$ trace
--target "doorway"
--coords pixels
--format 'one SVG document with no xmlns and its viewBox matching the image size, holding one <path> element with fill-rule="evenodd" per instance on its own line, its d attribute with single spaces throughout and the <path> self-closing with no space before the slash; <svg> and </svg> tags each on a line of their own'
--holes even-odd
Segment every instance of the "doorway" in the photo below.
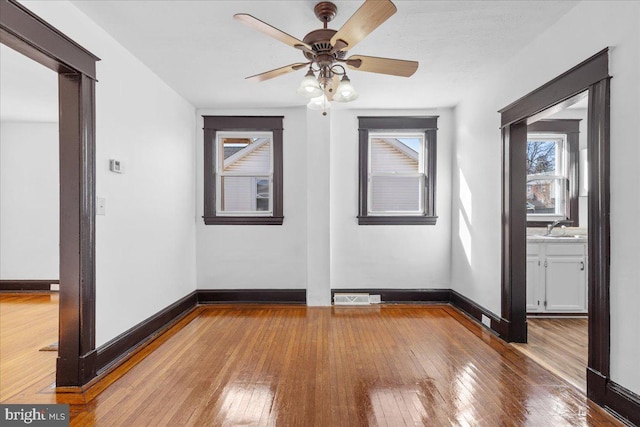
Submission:
<svg viewBox="0 0 640 427">
<path fill-rule="evenodd" d="M 586 369 L 588 362 L 587 248 L 588 244 L 588 185 L 585 173 L 587 169 L 588 111 L 588 92 L 584 91 L 564 102 L 562 108 L 552 107 L 527 119 L 526 179 L 526 269 L 527 343 L 513 343 L 516 348 L 586 394 Z"/>
<path fill-rule="evenodd" d="M 58 388 L 79 387 L 95 377 L 95 156 L 95 105 L 96 57 L 14 0 L 0 2 L 0 42 L 58 73 L 59 112 L 60 241 L 59 347 L 56 369 L 56 384 Z"/>
<path fill-rule="evenodd" d="M 527 272 L 526 233 L 526 158 L 527 124 L 541 112 L 552 107 L 562 109 L 573 96 L 588 90 L 588 129 L 587 154 L 589 162 L 588 180 L 589 184 L 588 215 L 588 310 L 589 314 L 588 341 L 587 396 L 599 404 L 604 404 L 609 374 L 609 342 L 610 338 L 609 307 L 609 107 L 610 77 L 608 73 L 608 49 L 605 49 L 575 67 L 501 110 L 501 118 L 503 149 L 502 258 L 502 315 L 509 322 L 507 338 L 510 342 L 527 342 L 526 277 Z"/>
</svg>

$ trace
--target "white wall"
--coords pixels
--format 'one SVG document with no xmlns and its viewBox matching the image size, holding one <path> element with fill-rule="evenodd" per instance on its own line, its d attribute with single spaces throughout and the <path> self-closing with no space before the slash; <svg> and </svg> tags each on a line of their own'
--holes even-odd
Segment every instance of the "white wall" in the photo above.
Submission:
<svg viewBox="0 0 640 427">
<path fill-rule="evenodd" d="M 332 112 L 331 169 L 331 288 L 378 288 L 405 289 L 450 288 L 451 164 L 454 125 L 452 109 L 431 110 L 345 110 Z M 438 116 L 437 153 L 437 190 L 436 213 L 438 217 L 436 226 L 414 225 L 393 226 L 389 225 L 362 226 L 357 223 L 358 207 L 358 116 L 412 116 Z"/>
<path fill-rule="evenodd" d="M 59 177 L 58 124 L 39 122 L 1 122 L 0 127 L 0 279 L 45 280 L 57 280 L 59 276 Z"/>
<path fill-rule="evenodd" d="M 499 124 L 501 115 L 495 112 L 606 47 L 610 46 L 611 102 L 611 379 L 637 393 L 640 393 L 640 372 L 637 368 L 640 357 L 640 312 L 636 309 L 640 300 L 640 288 L 636 279 L 640 276 L 640 265 L 637 261 L 640 250 L 640 229 L 633 226 L 640 214 L 640 170 L 636 167 L 640 157 L 640 129 L 637 124 L 640 113 L 640 2 L 586 1 L 580 3 L 518 54 L 492 79 L 478 82 L 476 91 L 469 94 L 456 110 L 456 146 L 454 160 L 454 194 L 461 194 L 453 200 L 452 259 L 452 282 L 454 289 L 496 313 L 500 313 L 500 178 L 501 160 Z"/>
<path fill-rule="evenodd" d="M 330 288 L 449 288 L 450 236 L 451 153 L 453 124 L 453 115 L 450 109 L 431 111 L 338 110 L 329 112 L 329 116 L 302 107 L 282 110 L 199 110 L 197 115 L 284 115 L 284 224 L 280 226 L 240 226 L 206 225 L 198 218 L 197 248 L 198 289 L 307 289 L 308 305 L 330 305 Z M 438 224 L 434 226 L 361 226 L 357 225 L 358 197 L 358 115 L 439 115 L 438 150 Z M 203 214 L 203 145 L 198 142 L 198 217 Z M 204 134 L 200 129 L 198 138 L 201 142 Z"/>
<path fill-rule="evenodd" d="M 307 224 L 306 191 L 307 178 L 306 169 L 306 108 L 292 108 L 288 109 L 260 110 L 198 110 L 198 124 L 197 149 L 198 155 L 197 170 L 197 285 L 197 289 L 306 289 L 306 228 Z M 284 178 L 283 185 L 284 221 L 282 226 L 246 225 L 204 225 L 202 217 L 204 212 L 203 181 L 203 118 L 207 115 L 231 115 L 284 116 L 283 127 L 283 160 Z"/>
<path fill-rule="evenodd" d="M 195 133 L 196 126 L 195 109 L 169 87 L 110 36 L 67 1 L 48 2 L 24 1 L 27 7 L 101 59 L 97 66 L 96 103 L 96 131 L 97 195 L 106 198 L 106 215 L 96 218 L 96 344 L 102 344 L 186 295 L 195 289 Z M 123 161 L 125 173 L 120 175 L 108 171 L 108 161 L 111 157 Z"/>
</svg>

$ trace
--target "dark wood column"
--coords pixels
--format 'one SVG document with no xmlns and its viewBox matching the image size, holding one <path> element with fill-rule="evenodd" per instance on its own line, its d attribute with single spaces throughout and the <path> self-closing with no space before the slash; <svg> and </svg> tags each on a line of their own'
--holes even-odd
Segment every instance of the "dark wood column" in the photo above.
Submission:
<svg viewBox="0 0 640 427">
<path fill-rule="evenodd" d="M 589 89 L 588 123 L 589 201 L 588 279 L 590 284 L 588 297 L 589 325 L 589 346 L 587 376 L 587 396 L 601 405 L 605 402 L 605 387 L 609 376 L 610 360 L 610 293 L 609 289 L 610 273 L 610 172 L 609 168 L 610 86 L 610 78 L 606 78 L 592 85 Z"/>
<path fill-rule="evenodd" d="M 522 189 L 526 188 L 526 154 L 527 128 L 525 120 L 503 127 L 502 188 L 502 284 L 502 316 L 510 322 L 507 340 L 513 342 L 527 342 L 526 305 L 526 192 Z"/>
<path fill-rule="evenodd" d="M 59 74 L 60 142 L 60 240 L 65 243 L 60 245 L 60 307 L 59 348 L 56 383 L 58 387 L 82 385 L 95 376 L 94 350 L 95 346 L 95 141 L 95 114 L 94 105 L 95 81 L 82 74 Z"/>
</svg>

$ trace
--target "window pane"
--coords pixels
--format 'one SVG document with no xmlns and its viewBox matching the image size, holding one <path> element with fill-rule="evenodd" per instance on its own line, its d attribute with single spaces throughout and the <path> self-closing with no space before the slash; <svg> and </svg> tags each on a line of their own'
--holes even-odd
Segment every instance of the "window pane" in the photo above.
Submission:
<svg viewBox="0 0 640 427">
<path fill-rule="evenodd" d="M 556 175 L 557 153 L 558 143 L 554 140 L 543 140 L 529 139 L 527 145 L 527 175 L 539 174 Z"/>
<path fill-rule="evenodd" d="M 222 172 L 256 174 L 269 173 L 271 169 L 271 144 L 269 138 L 261 137 L 257 138 L 223 138 L 221 141 L 223 156 Z"/>
<path fill-rule="evenodd" d="M 410 177 L 404 176 L 373 176 L 371 180 L 371 197 L 370 204 L 372 212 L 420 212 L 420 196 L 422 176 L 414 176 Z"/>
<path fill-rule="evenodd" d="M 246 212 L 269 211 L 270 181 L 268 177 L 243 176 L 223 176 L 221 179 L 221 211 L 226 212 Z"/>
<path fill-rule="evenodd" d="M 527 181 L 527 214 L 564 215 L 567 197 L 567 180 L 562 178 L 555 179 L 538 179 Z"/>
<path fill-rule="evenodd" d="M 269 179 L 258 179 L 256 183 L 256 211 L 269 211 L 269 196 L 270 192 L 269 185 Z"/>
<path fill-rule="evenodd" d="M 376 137 L 371 139 L 370 147 L 371 151 L 371 160 L 370 171 L 373 173 L 420 173 L 420 162 L 422 147 L 421 139 L 416 137 L 401 138 L 387 137 Z"/>
</svg>

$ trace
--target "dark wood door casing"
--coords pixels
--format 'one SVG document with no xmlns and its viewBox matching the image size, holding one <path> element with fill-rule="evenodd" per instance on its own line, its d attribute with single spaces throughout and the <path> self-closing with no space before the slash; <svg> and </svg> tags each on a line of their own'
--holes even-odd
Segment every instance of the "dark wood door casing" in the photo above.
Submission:
<svg viewBox="0 0 640 427">
<path fill-rule="evenodd" d="M 98 58 L 20 4 L 13 0 L 0 0 L 0 42 L 59 73 L 60 221 L 60 270 L 59 345 L 56 376 L 56 387 L 76 387 L 84 385 L 95 376 L 95 102 L 96 62 Z"/>
<path fill-rule="evenodd" d="M 604 405 L 610 367 L 610 323 L 609 270 L 610 264 L 609 181 L 610 77 L 608 73 L 608 49 L 604 49 L 595 55 L 501 110 L 501 117 L 503 148 L 502 169 L 503 192 L 502 211 L 502 317 L 508 320 L 509 327 L 508 340 L 516 342 L 526 342 L 526 226 L 525 197 L 526 167 L 524 153 L 527 119 L 588 89 L 589 98 L 588 119 L 589 196 L 588 214 L 589 300 L 589 359 L 587 371 L 587 395 L 599 404 Z"/>
</svg>

